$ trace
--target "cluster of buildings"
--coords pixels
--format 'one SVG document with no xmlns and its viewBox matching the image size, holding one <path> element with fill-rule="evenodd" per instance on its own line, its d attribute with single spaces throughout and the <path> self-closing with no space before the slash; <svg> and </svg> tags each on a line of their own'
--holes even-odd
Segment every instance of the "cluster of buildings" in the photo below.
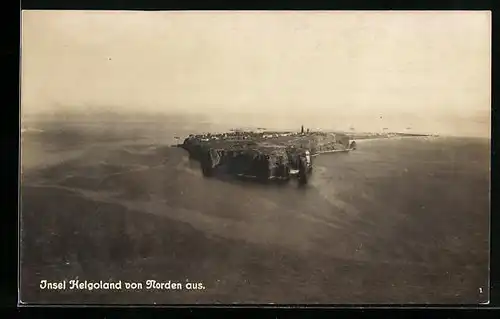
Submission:
<svg viewBox="0 0 500 319">
<path fill-rule="evenodd" d="M 237 131 L 221 133 L 215 133 L 217 134 L 210 133 L 194 135 L 193 134 L 189 135 L 189 138 L 195 138 L 201 141 L 227 140 L 238 140 L 261 139 L 266 139 L 282 137 L 300 136 L 305 134 L 303 125 L 300 132 L 271 132 L 260 129 L 256 131 Z M 309 133 L 309 129 L 307 129 L 307 133 Z"/>
</svg>

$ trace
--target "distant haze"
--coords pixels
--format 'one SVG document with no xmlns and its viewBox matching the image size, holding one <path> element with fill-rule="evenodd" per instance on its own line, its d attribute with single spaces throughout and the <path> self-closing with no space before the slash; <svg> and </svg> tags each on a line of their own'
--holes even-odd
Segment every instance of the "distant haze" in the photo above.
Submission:
<svg viewBox="0 0 500 319">
<path fill-rule="evenodd" d="M 410 128 L 416 132 L 478 136 L 490 136 L 491 13 L 483 11 L 457 12 L 212 12 L 115 12 L 90 11 L 24 11 L 22 22 L 22 114 L 76 111 L 87 113 L 105 111 L 147 113 L 189 112 L 209 115 L 214 119 L 236 125 L 256 124 L 266 127 L 299 126 L 379 131 L 385 128 L 399 132 Z"/>
</svg>

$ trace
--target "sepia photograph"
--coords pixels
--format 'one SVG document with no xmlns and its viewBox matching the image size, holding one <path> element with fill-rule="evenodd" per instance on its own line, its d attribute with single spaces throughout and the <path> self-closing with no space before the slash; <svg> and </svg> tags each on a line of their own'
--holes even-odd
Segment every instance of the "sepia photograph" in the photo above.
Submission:
<svg viewBox="0 0 500 319">
<path fill-rule="evenodd" d="M 24 10 L 21 17 L 19 228 L 19 305 L 473 305 L 490 303 L 491 26 L 491 11 L 104 11 Z"/>
</svg>

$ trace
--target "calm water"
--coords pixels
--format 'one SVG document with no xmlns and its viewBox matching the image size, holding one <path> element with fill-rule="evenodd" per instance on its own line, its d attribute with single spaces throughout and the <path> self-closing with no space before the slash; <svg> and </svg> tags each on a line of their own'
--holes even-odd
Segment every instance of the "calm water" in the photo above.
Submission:
<svg viewBox="0 0 500 319">
<path fill-rule="evenodd" d="M 489 251 L 489 140 L 469 138 L 405 138 L 385 140 L 359 141 L 357 150 L 349 153 L 327 154 L 315 158 L 314 174 L 307 187 L 301 189 L 293 182 L 285 186 L 256 184 L 237 181 L 202 178 L 198 163 L 189 161 L 182 150 L 167 147 L 175 136 L 184 136 L 192 129 L 186 125 L 168 128 L 135 124 L 138 127 L 109 126 L 104 130 L 74 125 L 68 133 L 60 135 L 47 131 L 23 135 L 23 193 L 22 197 L 24 230 L 23 286 L 27 300 L 71 302 L 156 303 L 191 303 L 195 302 L 246 303 L 477 303 L 487 300 Z M 36 288 L 39 279 L 49 277 L 59 280 L 76 276 L 90 280 L 118 279 L 127 280 L 195 280 L 204 282 L 205 291 L 185 292 L 48 293 Z"/>
</svg>

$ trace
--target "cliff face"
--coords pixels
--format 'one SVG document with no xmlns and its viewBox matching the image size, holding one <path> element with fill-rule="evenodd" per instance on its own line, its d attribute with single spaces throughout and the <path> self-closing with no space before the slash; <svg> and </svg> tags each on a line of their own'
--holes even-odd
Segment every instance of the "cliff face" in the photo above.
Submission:
<svg viewBox="0 0 500 319">
<path fill-rule="evenodd" d="M 305 134 L 269 132 L 265 133 L 240 132 L 236 133 L 227 133 L 216 135 L 194 135 L 187 138 L 181 146 L 189 152 L 191 158 L 200 161 L 204 170 L 208 174 L 212 174 L 215 168 L 221 168 L 229 174 L 239 174 L 256 176 L 264 178 L 287 178 L 290 169 L 299 169 L 301 158 L 305 157 L 305 151 L 310 151 L 311 154 L 335 150 L 346 150 L 349 146 L 349 137 L 343 134 L 321 133 L 309 133 Z"/>
</svg>

